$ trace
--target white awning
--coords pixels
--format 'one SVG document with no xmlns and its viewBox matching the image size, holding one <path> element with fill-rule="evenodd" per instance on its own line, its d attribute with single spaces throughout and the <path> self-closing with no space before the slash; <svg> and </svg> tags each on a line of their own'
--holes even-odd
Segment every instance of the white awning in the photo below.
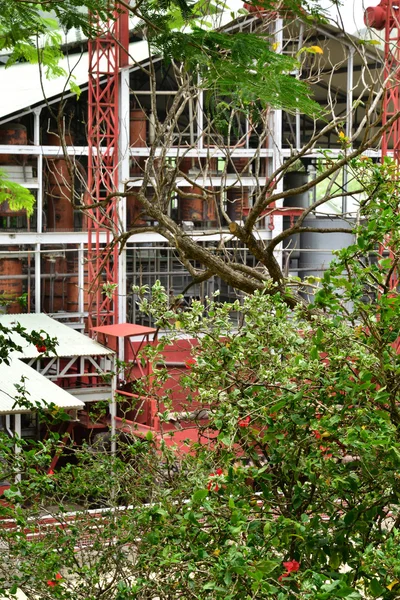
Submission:
<svg viewBox="0 0 400 600">
<path fill-rule="evenodd" d="M 63 409 L 84 409 L 84 403 L 67 392 L 26 364 L 14 357 L 10 357 L 10 365 L 5 364 L 4 362 L 0 364 L 0 414 L 13 414 L 34 412 L 38 408 L 45 409 L 51 404 Z M 33 406 L 26 406 L 21 399 L 21 404 L 18 403 L 18 397 L 22 397 L 25 394 L 26 400 Z M 24 394 L 18 390 L 18 386 L 22 386 Z"/>
<path fill-rule="evenodd" d="M 29 334 L 33 331 L 39 332 L 43 331 L 51 337 L 57 338 L 56 354 L 50 353 L 50 356 L 68 357 L 79 356 L 113 356 L 114 352 L 85 335 L 52 318 L 45 314 L 39 314 L 32 313 L 28 314 L 22 314 L 0 315 L 0 324 L 9 327 L 17 323 L 26 329 Z M 17 333 L 12 332 L 10 336 L 11 340 L 22 348 L 22 352 L 13 352 L 13 356 L 26 359 L 37 358 L 39 355 L 38 351 L 34 345 L 29 343 Z"/>
</svg>

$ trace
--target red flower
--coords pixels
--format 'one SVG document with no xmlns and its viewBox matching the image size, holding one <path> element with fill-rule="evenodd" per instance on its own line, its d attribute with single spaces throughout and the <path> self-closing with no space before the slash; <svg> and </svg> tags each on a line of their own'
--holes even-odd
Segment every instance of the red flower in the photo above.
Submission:
<svg viewBox="0 0 400 600">
<path fill-rule="evenodd" d="M 315 413 L 315 417 L 318 421 L 319 420 L 322 418 L 322 414 L 320 413 Z"/>
<path fill-rule="evenodd" d="M 48 473 L 46 473 L 50 476 L 54 475 L 54 473 L 53 469 L 49 469 Z"/>
<path fill-rule="evenodd" d="M 322 436 L 321 435 L 319 432 L 320 431 L 314 430 L 313 433 L 314 435 L 317 440 L 321 439 Z"/>
<path fill-rule="evenodd" d="M 197 364 L 197 361 L 193 358 L 188 358 L 185 362 L 186 368 L 190 369 L 191 367 L 192 366 Z"/>
<path fill-rule="evenodd" d="M 242 428 L 246 428 L 249 426 L 250 422 L 250 416 L 246 416 L 245 418 L 239 420 L 238 422 L 238 426 Z"/>
<path fill-rule="evenodd" d="M 324 459 L 326 460 L 333 457 L 332 453 L 329 452 L 331 448 L 320 445 L 319 448 L 324 454 Z"/>
<path fill-rule="evenodd" d="M 44 344 L 38 344 L 40 343 L 36 344 L 36 348 L 39 353 L 41 353 L 46 352 L 47 348 Z"/>
<path fill-rule="evenodd" d="M 55 587 L 59 582 L 59 581 L 63 579 L 61 574 L 59 573 L 57 573 L 55 577 L 55 581 L 53 580 L 49 580 L 47 581 L 47 585 L 50 587 Z"/>
<path fill-rule="evenodd" d="M 206 488 L 210 491 L 214 491 L 216 492 L 219 490 L 219 486 L 218 483 L 211 480 L 211 482 L 210 480 Z M 212 475 L 213 477 L 213 474 Z"/>
<path fill-rule="evenodd" d="M 219 484 L 215 481 L 211 479 L 210 480 L 207 485 L 207 489 L 210 491 L 213 491 L 217 492 L 219 489 Z M 214 478 L 214 477 L 223 475 L 223 470 L 220 468 L 218 468 L 215 473 L 210 473 L 210 478 Z"/>
<path fill-rule="evenodd" d="M 284 573 L 278 577 L 278 581 L 282 581 L 282 579 L 289 576 L 291 574 L 288 572 L 286 572 Z"/>
<path fill-rule="evenodd" d="M 283 564 L 288 574 L 292 572 L 296 572 L 298 571 L 300 567 L 300 563 L 299 562 L 295 560 L 290 560 L 292 561 L 284 562 Z"/>
</svg>

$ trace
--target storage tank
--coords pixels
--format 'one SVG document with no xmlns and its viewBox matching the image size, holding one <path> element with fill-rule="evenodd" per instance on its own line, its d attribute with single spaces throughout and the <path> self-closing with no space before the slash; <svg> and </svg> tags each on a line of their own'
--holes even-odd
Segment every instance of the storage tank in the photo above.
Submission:
<svg viewBox="0 0 400 600">
<path fill-rule="evenodd" d="M 130 113 L 130 147 L 147 147 L 147 117 L 146 112 L 142 109 L 132 109 Z M 146 157 L 138 156 L 131 159 L 130 172 L 130 176 L 139 176 L 144 173 Z"/>
<path fill-rule="evenodd" d="M 203 206 L 204 214 L 205 227 L 215 227 L 217 224 L 217 204 L 219 201 L 219 195 L 220 191 L 219 188 L 211 188 L 207 187 L 206 190 L 212 190 L 216 193 L 211 194 L 207 194 L 207 199 L 204 203 L 204 208 Z"/>
<path fill-rule="evenodd" d="M 286 258 L 290 260 L 290 275 L 298 276 L 303 279 L 310 276 L 317 277 L 322 277 L 325 271 L 334 257 L 333 251 L 346 247 L 353 242 L 353 237 L 350 231 L 352 224 L 335 215 L 327 216 L 316 216 L 310 213 L 303 222 L 303 226 L 321 229 L 348 228 L 350 233 L 337 232 L 328 233 L 308 232 L 294 235 L 284 241 L 284 247 L 287 248 Z M 285 174 L 284 189 L 287 190 L 301 187 L 309 181 L 309 175 L 304 170 Z M 285 199 L 283 207 L 292 208 L 301 208 L 306 209 L 309 205 L 309 192 L 307 191 Z M 283 229 L 290 228 L 290 216 L 283 217 Z"/>
<path fill-rule="evenodd" d="M 228 173 L 236 173 L 243 176 L 248 176 L 249 172 L 249 158 L 245 157 L 241 157 L 239 158 L 234 158 L 229 161 L 228 166 Z"/>
<path fill-rule="evenodd" d="M 8 303 L 0 307 L 5 312 L 9 314 L 16 314 L 21 312 L 21 305 L 18 299 L 23 293 L 23 269 L 22 262 L 19 258 L 10 256 L 10 257 L 0 259 L 0 296 L 3 301 Z M 13 249 L 11 246 L 8 250 L 11 253 Z"/>
<path fill-rule="evenodd" d="M 27 128 L 23 124 L 17 123 L 7 123 L 0 126 L 0 145 L 28 145 Z M 0 165 L 13 164 L 19 164 L 18 155 L 0 155 Z"/>
<path fill-rule="evenodd" d="M 8 123 L 0 126 L 0 145 L 28 145 L 28 140 L 27 129 L 23 124 L 17 123 Z M 9 206 L 9 203 L 6 201 L 0 204 L 0 216 L 7 217 L 26 216 L 26 210 L 12 211 Z M 6 168 L 21 164 L 21 159 L 16 155 L 9 154 L 11 155 L 0 154 L 0 170 L 2 165 Z"/>
<path fill-rule="evenodd" d="M 322 229 L 344 228 L 349 229 L 349 233 L 338 232 L 326 233 L 307 232 L 301 234 L 301 249 L 299 261 L 299 274 L 302 278 L 311 276 L 318 277 L 322 277 L 325 271 L 334 257 L 333 251 L 342 249 L 354 243 L 354 236 L 351 231 L 352 224 L 345 221 L 339 217 L 314 217 L 312 216 L 305 219 L 304 226 Z"/>
<path fill-rule="evenodd" d="M 299 267 L 299 262 L 301 242 L 300 235 L 296 234 L 283 241 L 283 248 L 288 250 L 283 252 L 283 261 L 285 270 L 292 276 L 300 276 L 298 271 Z M 283 185 L 284 191 L 298 188 L 308 183 L 309 179 L 308 173 L 304 171 L 295 171 L 285 174 Z M 283 208 L 297 208 L 306 209 L 309 205 L 309 191 L 284 199 Z M 291 227 L 291 220 L 290 216 L 283 216 L 283 231 Z M 289 260 L 289 265 L 286 264 Z"/>
<path fill-rule="evenodd" d="M 127 228 L 137 227 L 142 226 L 147 224 L 143 206 L 137 196 L 135 194 L 127 196 L 126 206 L 127 208 Z"/>
<path fill-rule="evenodd" d="M 146 112 L 142 109 L 132 109 L 130 113 L 130 147 L 147 147 L 146 139 L 147 141 L 147 117 Z"/>
<path fill-rule="evenodd" d="M 72 179 L 73 175 L 70 171 L 67 161 L 64 158 L 48 159 L 47 186 L 47 190 L 46 194 L 47 202 L 47 230 L 55 230 L 74 231 L 74 208 L 71 200 L 72 186 Z M 61 146 L 61 141 L 58 135 L 54 133 L 48 133 L 48 144 L 54 146 Z M 65 135 L 65 141 L 67 145 L 72 145 L 73 141 L 70 135 Z"/>
<path fill-rule="evenodd" d="M 229 189 L 227 192 L 227 211 L 229 218 L 233 221 L 243 221 L 247 214 L 249 207 L 249 193 L 248 188 L 244 188 L 240 186 Z"/>
<path fill-rule="evenodd" d="M 23 292 L 23 270 L 22 261 L 17 257 L 0 258 L 0 296 L 8 303 L 3 310 L 10 314 L 21 313 L 21 305 L 17 298 L 22 296 Z M 9 145 L 28 145 L 27 127 L 19 123 L 8 123 L 0 126 L 0 144 Z M 16 211 L 12 211 L 7 201 L 0 204 L 0 217 L 5 217 L 26 216 L 26 210 Z M 0 169 L 3 164 L 6 168 L 18 164 L 18 155 L 0 155 Z M 11 252 L 13 247 L 7 249 Z"/>
<path fill-rule="evenodd" d="M 204 221 L 203 214 L 203 205 L 205 202 L 203 199 L 203 193 L 202 189 L 196 186 L 188 188 L 183 188 L 182 191 L 189 196 L 185 197 L 179 195 L 179 210 L 180 220 L 185 221 L 191 221 L 198 224 Z"/>
</svg>

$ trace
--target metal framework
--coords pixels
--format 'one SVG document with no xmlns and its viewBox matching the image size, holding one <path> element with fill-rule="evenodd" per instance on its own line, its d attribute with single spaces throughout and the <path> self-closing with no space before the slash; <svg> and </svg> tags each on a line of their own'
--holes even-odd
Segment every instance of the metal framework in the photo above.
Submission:
<svg viewBox="0 0 400 600">
<path fill-rule="evenodd" d="M 107 325 L 118 322 L 118 246 L 112 243 L 118 228 L 117 197 L 109 197 L 118 190 L 118 179 L 119 157 L 118 149 L 119 127 L 119 69 L 127 62 L 127 53 L 120 48 L 127 48 L 129 34 L 127 13 L 119 11 L 116 6 L 113 18 L 104 23 L 99 23 L 100 33 L 96 39 L 89 41 L 88 132 L 88 186 L 93 207 L 88 220 L 88 259 L 89 313 L 88 318 L 89 332 L 93 326 Z"/>
<path fill-rule="evenodd" d="M 385 31 L 385 56 L 384 77 L 386 82 L 382 111 L 382 125 L 386 124 L 400 111 L 400 9 L 398 0 L 382 0 L 378 6 L 367 8 L 364 20 L 367 25 L 376 29 Z M 393 152 L 394 159 L 400 166 L 400 119 L 395 119 L 391 126 L 385 131 L 382 140 L 382 160 L 387 156 L 389 151 Z M 398 269 L 394 269 L 390 282 L 391 289 L 397 289 L 400 280 Z M 389 256 L 394 260 L 390 247 L 390 240 L 388 240 L 386 248 L 381 247 L 381 252 L 389 252 Z"/>
<path fill-rule="evenodd" d="M 398 3 L 392 0 L 388 0 L 386 4 L 385 33 L 385 62 L 384 77 L 388 82 L 386 87 L 383 105 L 383 126 L 400 110 L 400 13 L 398 7 Z M 382 155 L 386 156 L 389 149 L 393 149 L 393 155 L 397 163 L 400 162 L 400 123 L 397 118 L 389 129 L 385 133 L 382 142 Z"/>
</svg>

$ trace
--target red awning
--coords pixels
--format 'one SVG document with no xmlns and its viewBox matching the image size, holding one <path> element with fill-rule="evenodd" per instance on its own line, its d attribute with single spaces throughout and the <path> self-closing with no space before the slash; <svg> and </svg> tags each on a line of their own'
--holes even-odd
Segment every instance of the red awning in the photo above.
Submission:
<svg viewBox="0 0 400 600">
<path fill-rule="evenodd" d="M 121 323 L 117 324 L 95 327 L 92 330 L 92 331 L 115 337 L 127 337 L 143 335 L 148 335 L 157 332 L 157 329 L 140 325 L 128 323 Z"/>
</svg>

